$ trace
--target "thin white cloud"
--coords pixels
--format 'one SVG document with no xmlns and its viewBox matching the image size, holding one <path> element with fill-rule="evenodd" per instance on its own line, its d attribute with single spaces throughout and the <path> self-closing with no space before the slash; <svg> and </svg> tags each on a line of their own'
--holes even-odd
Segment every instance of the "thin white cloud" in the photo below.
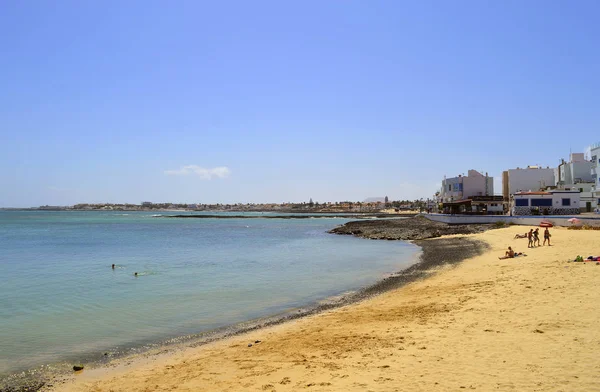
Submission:
<svg viewBox="0 0 600 392">
<path fill-rule="evenodd" d="M 226 178 L 231 174 L 231 170 L 227 167 L 204 168 L 196 165 L 186 165 L 188 166 L 183 166 L 176 170 L 165 170 L 163 174 L 169 175 L 182 176 L 186 176 L 190 175 L 197 176 L 201 179 L 206 180 L 210 180 L 214 178 Z"/>
</svg>

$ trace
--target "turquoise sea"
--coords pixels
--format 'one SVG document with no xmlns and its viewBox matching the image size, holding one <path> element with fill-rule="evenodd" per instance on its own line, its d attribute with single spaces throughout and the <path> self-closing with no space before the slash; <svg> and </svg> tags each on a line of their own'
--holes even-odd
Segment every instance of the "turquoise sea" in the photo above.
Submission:
<svg viewBox="0 0 600 392">
<path fill-rule="evenodd" d="M 336 218 L 290 219 L 184 219 L 158 217 L 149 212 L 0 211 L 0 377 L 41 366 L 82 362 L 106 353 L 122 353 L 181 336 L 196 334 L 313 304 L 326 298 L 367 286 L 415 262 L 419 247 L 404 242 L 372 241 L 328 234 L 326 231 L 349 220 Z"/>
</svg>

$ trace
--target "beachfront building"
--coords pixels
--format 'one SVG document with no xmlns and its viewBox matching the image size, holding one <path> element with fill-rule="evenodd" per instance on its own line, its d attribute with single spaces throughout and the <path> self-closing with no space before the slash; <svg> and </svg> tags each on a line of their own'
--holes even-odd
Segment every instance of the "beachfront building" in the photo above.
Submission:
<svg viewBox="0 0 600 392">
<path fill-rule="evenodd" d="M 584 153 L 572 153 L 568 162 L 563 159 L 557 170 L 558 177 L 556 179 L 556 186 L 568 186 L 569 184 L 586 183 L 594 182 L 591 171 L 592 171 L 593 163 L 585 159 Z"/>
<path fill-rule="evenodd" d="M 597 208 L 597 199 L 593 194 L 593 190 L 595 183 L 595 176 L 592 174 L 594 162 L 590 160 L 586 160 L 584 153 L 572 153 L 568 162 L 563 159 L 555 171 L 556 185 L 556 189 L 563 190 L 571 190 L 580 192 L 580 208 L 581 212 L 590 212 Z"/>
<path fill-rule="evenodd" d="M 489 177 L 487 173 L 483 174 L 475 170 L 469 170 L 467 176 L 460 175 L 456 177 L 448 178 L 444 178 L 440 191 L 437 195 L 441 208 L 444 213 L 488 213 L 487 202 L 490 204 L 496 204 L 494 199 L 483 201 L 473 204 L 473 197 L 493 197 L 493 177 Z"/>
<path fill-rule="evenodd" d="M 580 213 L 580 191 L 567 190 L 552 190 L 547 192 L 541 191 L 536 191 L 518 192 L 512 195 L 511 212 L 512 215 L 574 215 Z"/>
<path fill-rule="evenodd" d="M 596 203 L 596 209 L 597 213 L 600 208 L 600 142 L 590 146 L 591 164 L 592 162 L 591 170 L 591 174 L 594 184 L 591 189 L 592 195 Z"/>
<path fill-rule="evenodd" d="M 533 191 L 540 191 L 548 187 L 552 187 L 556 185 L 555 178 L 555 170 L 551 168 L 542 168 L 538 166 L 528 166 L 527 168 L 523 168 L 510 169 L 503 172 L 502 180 L 503 194 L 504 201 L 507 202 L 511 199 L 511 196 L 518 192 Z"/>
<path fill-rule="evenodd" d="M 493 177 L 488 176 L 487 173 L 484 175 L 475 170 L 469 170 L 467 176 L 459 175 L 457 177 L 449 178 L 444 178 L 440 192 L 438 196 L 438 200 L 443 203 L 456 201 L 468 198 L 472 196 L 486 196 L 493 195 Z"/>
<path fill-rule="evenodd" d="M 469 198 L 451 202 L 443 203 L 442 206 L 442 212 L 448 214 L 465 214 L 488 215 L 504 215 L 504 208 L 503 197 L 499 195 L 495 196 L 491 195 L 492 196 L 473 196 Z"/>
</svg>

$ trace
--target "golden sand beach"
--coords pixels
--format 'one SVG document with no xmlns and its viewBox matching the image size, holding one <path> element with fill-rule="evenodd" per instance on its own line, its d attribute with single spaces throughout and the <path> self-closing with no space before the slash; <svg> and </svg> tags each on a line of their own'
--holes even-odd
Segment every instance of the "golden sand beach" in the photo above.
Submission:
<svg viewBox="0 0 600 392">
<path fill-rule="evenodd" d="M 485 391 L 600 391 L 600 266 L 593 262 L 575 263 L 566 261 L 577 256 L 600 255 L 600 232 L 552 229 L 552 246 L 527 249 L 527 239 L 513 239 L 515 234 L 528 231 L 529 227 L 513 226 L 468 236 L 488 243 L 491 249 L 484 254 L 464 261 L 456 266 L 439 268 L 427 278 L 361 302 L 273 327 L 259 330 L 206 345 L 169 354 L 129 361 L 104 369 L 86 370 L 74 380 L 54 387 L 55 391 L 442 391 L 478 390 Z M 499 260 L 508 246 L 527 253 L 527 257 Z"/>
</svg>

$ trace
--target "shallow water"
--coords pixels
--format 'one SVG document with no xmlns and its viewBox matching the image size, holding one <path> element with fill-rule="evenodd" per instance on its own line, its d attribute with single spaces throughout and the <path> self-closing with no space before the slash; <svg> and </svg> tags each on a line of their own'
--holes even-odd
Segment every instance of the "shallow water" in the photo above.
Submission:
<svg viewBox="0 0 600 392">
<path fill-rule="evenodd" d="M 404 242 L 374 241 L 327 234 L 327 230 L 349 220 L 333 218 L 292 220 L 266 219 L 170 219 L 155 217 L 149 212 L 82 212 L 0 211 L 0 376 L 38 366 L 146 344 L 184 335 L 193 334 L 307 305 L 324 298 L 366 286 L 413 263 L 420 248 Z"/>
</svg>

